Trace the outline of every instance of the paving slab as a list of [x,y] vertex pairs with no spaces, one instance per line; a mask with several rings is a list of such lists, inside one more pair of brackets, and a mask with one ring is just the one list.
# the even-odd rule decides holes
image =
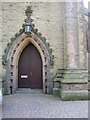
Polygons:
[[60,98],[52,96],[53,95],[47,95],[41,92],[34,92],[26,93],[28,92],[22,93],[17,92],[16,94],[4,96],[3,98],[2,107],[2,117],[5,118],[88,118],[88,101],[61,101]]

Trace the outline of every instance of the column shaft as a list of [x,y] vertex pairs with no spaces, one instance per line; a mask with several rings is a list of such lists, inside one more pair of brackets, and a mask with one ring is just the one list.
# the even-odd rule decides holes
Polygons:
[[66,5],[66,38],[67,46],[66,44],[67,49],[66,53],[67,51],[67,58],[66,61],[67,59],[66,63],[67,61],[67,66],[65,67],[70,68],[78,68],[79,64],[79,52],[78,37],[78,25],[77,10],[77,2],[67,2]]
[[87,56],[87,51],[86,38],[86,29],[85,20],[84,9],[82,1],[81,3],[78,3],[78,31],[79,37],[78,35],[79,41],[79,68],[82,69],[86,69],[87,65],[87,59],[86,54]]

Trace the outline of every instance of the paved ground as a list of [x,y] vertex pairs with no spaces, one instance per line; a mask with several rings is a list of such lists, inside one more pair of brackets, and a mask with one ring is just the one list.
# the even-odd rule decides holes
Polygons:
[[88,118],[88,101],[61,101],[60,98],[54,97],[50,95],[46,95],[42,93],[38,93],[31,92],[33,93],[19,93],[12,95],[6,96],[5,95],[3,99],[2,110],[2,114],[3,118]]

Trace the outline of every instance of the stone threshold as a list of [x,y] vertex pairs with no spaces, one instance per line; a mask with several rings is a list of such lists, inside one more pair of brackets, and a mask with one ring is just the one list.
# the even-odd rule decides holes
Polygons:
[[16,91],[16,93],[43,93],[43,89],[37,89],[25,88],[18,88]]

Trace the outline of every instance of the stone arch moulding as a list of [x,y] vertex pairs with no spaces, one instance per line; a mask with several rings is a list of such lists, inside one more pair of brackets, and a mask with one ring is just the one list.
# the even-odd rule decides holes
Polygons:
[[14,41],[9,50],[7,55],[7,59],[6,80],[8,87],[8,94],[13,93],[15,93],[18,87],[18,61],[21,54],[24,49],[30,42],[36,47],[40,54],[42,59],[43,78],[43,92],[45,93],[49,93],[51,91],[52,87],[51,83],[52,85],[52,82],[50,80],[50,55],[48,50],[46,46],[42,40],[41,41],[37,35],[34,35],[36,34],[32,32],[28,34],[23,33]]

